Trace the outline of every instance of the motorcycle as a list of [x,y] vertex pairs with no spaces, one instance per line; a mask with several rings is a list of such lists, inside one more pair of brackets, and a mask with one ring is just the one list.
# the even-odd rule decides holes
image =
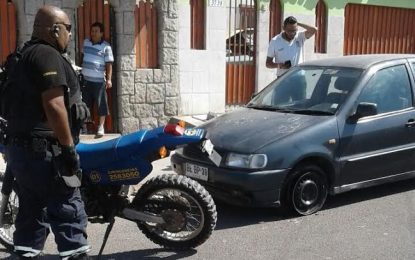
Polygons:
[[[136,192],[132,188],[152,172],[151,162],[168,156],[169,152],[181,145],[192,143],[200,143],[200,148],[210,156],[214,162],[218,163],[220,159],[211,142],[205,136],[203,129],[185,129],[178,125],[169,124],[164,127],[160,127],[150,130],[142,130],[110,140],[98,143],[80,143],[75,147],[80,157],[82,173],[81,193],[90,223],[108,223],[99,255],[101,255],[114,223],[116,217],[136,222],[139,229],[153,242],[169,249],[180,250],[194,248],[205,242],[210,236],[216,225],[217,217],[216,205],[211,196],[198,182],[187,177],[174,174],[164,174],[153,177],[146,181]],[[13,180],[13,176],[7,172],[0,174],[0,185],[4,186],[2,190],[0,208],[1,225],[0,232],[0,242],[8,249],[13,249],[13,235],[15,218],[19,208],[18,199],[18,187]]]

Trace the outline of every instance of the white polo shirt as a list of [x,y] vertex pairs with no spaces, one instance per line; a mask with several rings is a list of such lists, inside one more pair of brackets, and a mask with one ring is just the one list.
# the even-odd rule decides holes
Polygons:
[[[294,38],[290,43],[282,37],[282,32],[271,39],[268,49],[267,56],[274,58],[274,63],[283,63],[290,59],[291,65],[294,66],[300,63],[304,62],[304,43],[306,39],[305,35],[305,31],[297,33]],[[288,69],[276,69],[276,75],[278,76],[282,75]]]

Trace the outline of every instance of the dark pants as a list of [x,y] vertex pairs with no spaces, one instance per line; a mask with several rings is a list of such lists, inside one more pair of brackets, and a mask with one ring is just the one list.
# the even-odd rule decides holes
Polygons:
[[84,82],[84,86],[82,88],[82,98],[83,100],[87,105],[89,107],[91,112],[93,111],[93,107],[95,102],[96,102],[98,110],[98,115],[100,116],[104,116],[109,115],[109,111],[106,91],[105,82],[93,82],[85,80]]
[[45,241],[49,233],[49,226],[54,234],[59,253],[62,258],[88,251],[89,247],[87,241],[86,229],[87,223],[87,217],[81,197],[79,188],[69,188],[55,178],[52,161],[36,157],[36,154],[28,149],[16,146],[9,146],[6,151],[8,160],[8,166],[13,173],[16,179],[18,189],[19,205],[19,211],[15,222],[16,230],[14,233],[14,243],[17,254],[25,256],[36,256],[43,249]]

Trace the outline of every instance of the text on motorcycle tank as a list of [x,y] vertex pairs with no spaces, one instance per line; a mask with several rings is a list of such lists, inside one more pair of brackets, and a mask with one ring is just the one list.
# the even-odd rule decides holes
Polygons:
[[131,168],[127,169],[115,170],[108,171],[108,174],[110,181],[116,181],[132,179],[138,178],[140,176],[137,168]]
[[184,135],[189,136],[201,136],[203,135],[203,131],[204,130],[200,129],[189,128],[185,130]]

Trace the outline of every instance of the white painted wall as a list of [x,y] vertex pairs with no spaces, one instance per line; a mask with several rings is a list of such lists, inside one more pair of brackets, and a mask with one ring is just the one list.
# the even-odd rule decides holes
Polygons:
[[269,9],[261,10],[258,7],[257,20],[257,58],[256,62],[257,66],[256,79],[256,92],[258,92],[268,85],[272,81],[276,78],[276,74],[274,69],[270,69],[265,66],[267,55],[267,51],[269,43]]
[[181,100],[180,111],[181,115],[188,115],[207,114],[208,112],[221,113],[225,111],[225,81],[226,77],[225,48],[227,16],[226,7],[207,7],[206,12],[206,50],[196,50],[190,49],[190,5],[188,1],[179,1],[179,63],[180,85],[180,96]]
[[[226,78],[226,40],[228,33],[229,1],[223,0],[223,7],[207,7],[206,22],[206,50],[190,50],[190,6],[189,1],[179,1],[179,60],[180,82],[180,114],[187,115],[205,114],[209,112],[221,113],[228,109],[225,104]],[[257,22],[256,92],[260,91],[275,79],[275,70],[266,68],[265,64],[269,42],[269,12],[268,3],[261,3],[257,10]],[[328,39],[327,54],[314,53],[314,36],[305,42],[305,61],[331,57],[341,56],[343,52],[344,19],[342,15],[330,15],[333,10],[329,10],[328,21]],[[283,12],[283,18],[293,14],[300,22],[312,25],[316,24],[314,10],[300,13],[288,11]],[[210,0],[205,2],[209,4]]]

